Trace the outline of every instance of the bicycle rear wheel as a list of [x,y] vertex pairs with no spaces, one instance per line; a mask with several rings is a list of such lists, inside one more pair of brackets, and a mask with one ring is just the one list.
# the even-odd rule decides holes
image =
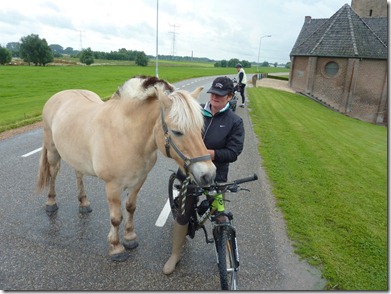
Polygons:
[[171,209],[171,213],[172,213],[174,220],[177,217],[179,208],[178,199],[177,197],[179,193],[179,190],[175,187],[181,184],[176,175],[176,173],[173,173],[170,175],[168,189],[169,201]]
[[225,228],[219,228],[217,234],[216,247],[218,258],[218,265],[220,278],[221,290],[238,290],[238,267],[236,266],[235,249],[236,247],[235,240],[230,232]]

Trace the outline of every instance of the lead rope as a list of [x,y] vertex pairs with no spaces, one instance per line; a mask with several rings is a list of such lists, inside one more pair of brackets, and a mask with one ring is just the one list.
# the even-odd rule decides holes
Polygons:
[[179,213],[180,215],[184,215],[185,211],[185,206],[187,194],[187,189],[190,182],[190,175],[187,175],[187,176],[183,182],[182,183],[182,184],[179,197],[180,197],[181,201],[181,205]]

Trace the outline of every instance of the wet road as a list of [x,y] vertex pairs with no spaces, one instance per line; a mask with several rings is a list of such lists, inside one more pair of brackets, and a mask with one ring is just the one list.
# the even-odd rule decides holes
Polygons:
[[[170,214],[162,227],[154,225],[167,200],[167,181],[171,170],[177,170],[175,163],[159,154],[158,162],[151,172],[139,195],[135,217],[136,232],[139,240],[139,247],[131,251],[129,260],[122,263],[112,262],[108,257],[107,235],[109,230],[109,214],[102,181],[92,177],[85,177],[85,186],[93,211],[87,215],[79,214],[74,171],[63,162],[57,181],[57,198],[59,209],[55,215],[48,216],[45,211],[46,195],[35,195],[35,183],[43,129],[37,129],[0,141],[0,214],[1,218],[0,235],[0,289],[7,290],[174,290],[219,290],[219,281],[213,244],[206,244],[203,233],[197,232],[195,238],[187,240],[181,261],[172,275],[166,277],[162,272],[162,267],[170,254],[172,219]],[[234,212],[241,262],[239,277],[240,290],[310,290],[321,289],[324,283],[320,278],[320,273],[297,258],[286,235],[283,220],[275,205],[257,150],[257,140],[253,132],[247,109],[238,108],[236,113],[244,119],[246,134],[245,148],[238,161],[231,165],[229,178],[233,179],[258,173],[260,180],[243,185],[252,191],[233,194],[227,207]],[[178,88],[183,88],[191,91],[200,85],[208,88],[213,78],[201,78],[174,84]],[[206,88],[201,95],[201,102],[205,102],[207,98]]]

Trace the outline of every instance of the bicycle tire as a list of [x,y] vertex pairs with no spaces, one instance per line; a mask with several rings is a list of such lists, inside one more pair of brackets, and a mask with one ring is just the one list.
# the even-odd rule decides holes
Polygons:
[[177,177],[175,173],[172,173],[169,178],[168,192],[169,198],[169,202],[171,210],[174,220],[175,220],[178,214],[179,206],[178,208],[178,203],[176,199],[177,196],[179,192],[175,187],[175,185],[180,184],[180,182]]
[[216,235],[216,246],[218,261],[218,266],[220,278],[221,290],[238,290],[238,269],[236,265],[235,250],[235,241],[229,231],[220,227]]

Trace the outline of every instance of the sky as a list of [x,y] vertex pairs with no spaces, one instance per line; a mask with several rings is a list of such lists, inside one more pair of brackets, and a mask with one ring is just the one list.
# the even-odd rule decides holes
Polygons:
[[289,55],[304,22],[305,16],[316,18],[329,18],[345,4],[351,5],[351,0],[109,0],[12,0],[3,2],[0,6],[0,45],[4,47],[10,42],[19,42],[22,37],[35,33],[41,38],[45,38],[48,44],[58,44],[65,48],[70,46],[75,50],[89,47],[94,51],[116,51],[121,48],[143,51],[148,55],[156,56],[156,36],[158,36],[158,55],[167,55],[205,57],[215,60],[236,58],[252,62],[263,61],[283,63],[289,62]]

